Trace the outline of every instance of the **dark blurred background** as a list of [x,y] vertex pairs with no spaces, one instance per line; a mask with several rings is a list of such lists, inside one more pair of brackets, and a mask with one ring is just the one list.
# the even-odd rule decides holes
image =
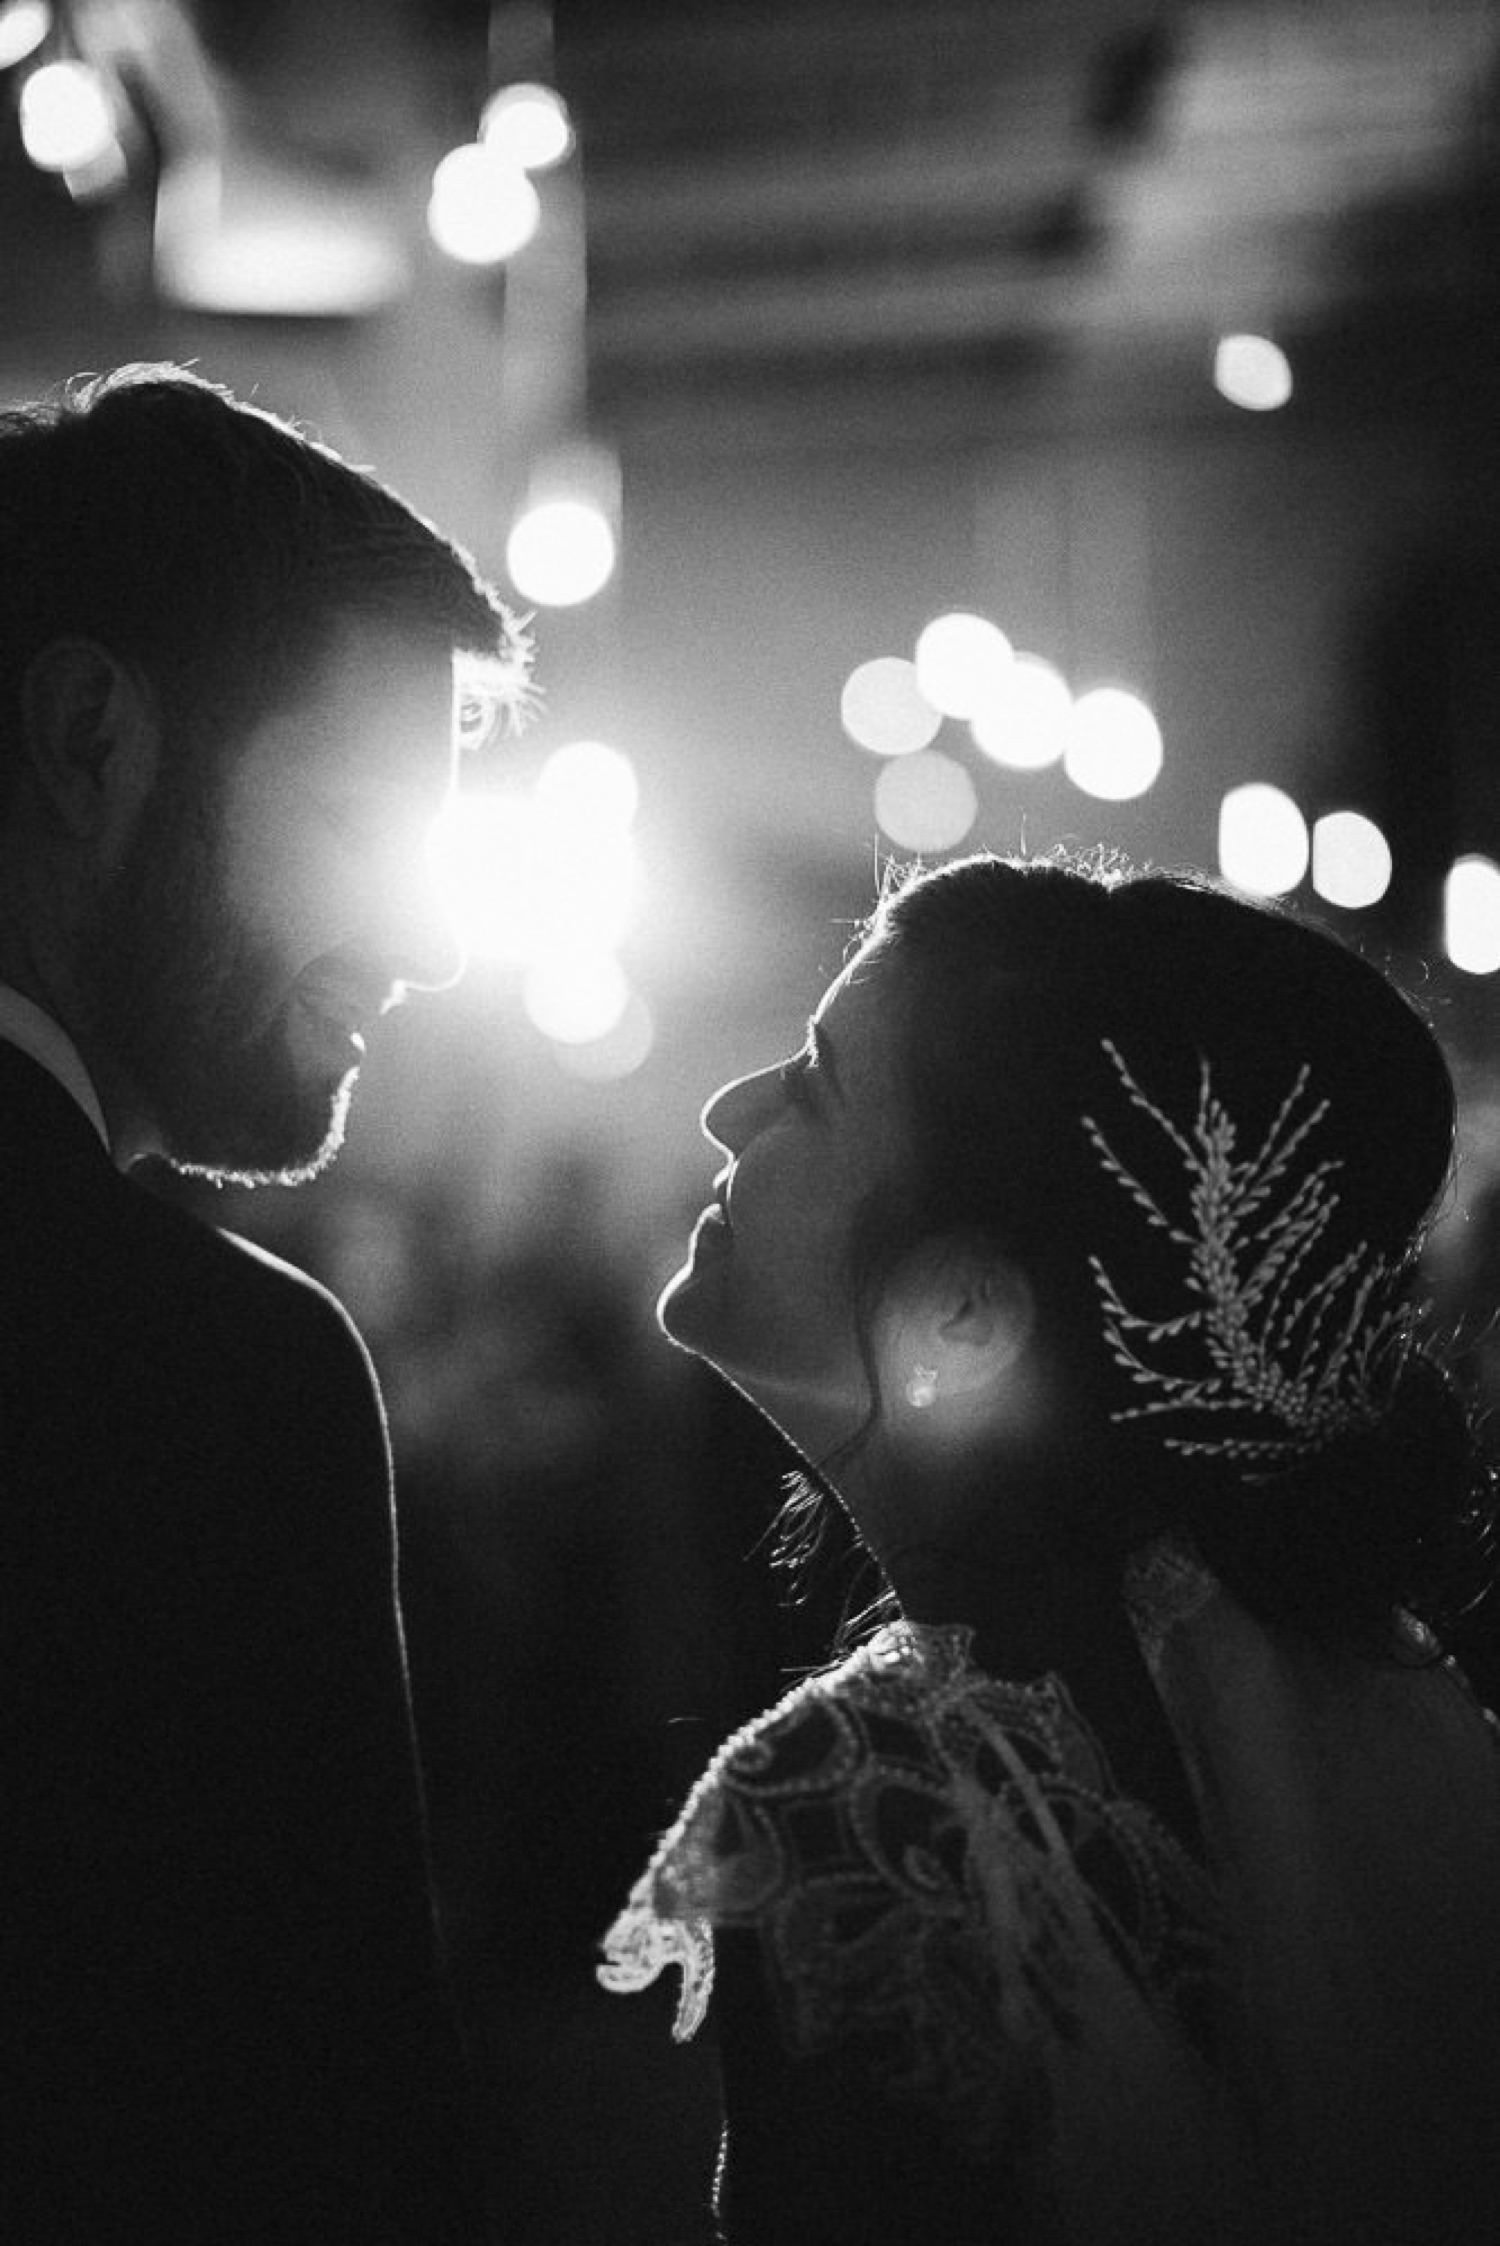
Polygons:
[[[1500,16],[1491,0],[724,0],[718,7],[622,0],[5,0],[0,7],[0,386],[7,401],[120,359],[173,357],[308,423],[438,518],[535,619],[545,706],[523,739],[481,751],[444,857],[474,953],[464,984],[392,1018],[369,1063],[345,1157],[315,1186],[201,1203],[328,1280],[359,1319],[385,1382],[400,1477],[410,1646],[443,1902],[482,2081],[499,2202],[518,2246],[687,2246],[702,2239],[713,2121],[705,2055],[670,2047],[668,1992],[623,2004],[594,1987],[596,1939],[708,1750],[822,1651],[851,1585],[839,1551],[800,1611],[780,1607],[760,1548],[786,1461],[751,1415],[655,1337],[650,1312],[713,1173],[695,1118],[714,1084],[792,1044],[891,855],[1096,842],[1293,897],[1393,966],[1432,1009],[1464,1086],[1463,1158],[1432,1259],[1440,1313],[1481,1403],[1493,1401],[1500,1158]],[[541,576],[512,535],[535,504],[588,501],[614,543],[603,582]],[[952,612],[977,618],[989,685],[946,684],[923,628]],[[996,634],[1045,665],[1052,732],[1024,726]],[[566,136],[553,161],[517,160],[518,85]]]

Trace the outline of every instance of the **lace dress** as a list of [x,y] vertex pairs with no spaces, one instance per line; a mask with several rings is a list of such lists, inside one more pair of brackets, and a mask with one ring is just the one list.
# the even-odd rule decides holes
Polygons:
[[[767,1991],[759,2058],[726,2080],[726,2144],[733,2155],[740,2084],[783,2067],[786,2095],[747,2121],[762,2175],[741,2227],[721,2172],[720,2218],[732,2243],[924,2238],[940,2246],[1150,2246],[1470,2238],[1468,2199],[1500,2178],[1491,2114],[1500,2026],[1500,1790],[1493,1737],[1459,1686],[1437,1668],[1377,1670],[1291,1652],[1251,1622],[1199,1566],[1163,1549],[1136,1570],[1132,1611],[1143,1652],[1197,1788],[1213,1870],[1207,1872],[1147,1806],[1120,1792],[1098,1739],[1058,1676],[1009,1683],[976,1667],[967,1629],[894,1624],[833,1670],[810,1677],[719,1749],[605,1940],[604,1985],[626,1992],[680,1967],[679,2039],[696,2032],[715,1989],[715,1944],[736,1963],[719,2026],[732,2050],[752,1982]],[[1410,2035],[1417,2032],[1439,2092],[1411,2102]],[[840,2164],[817,2216],[798,2214],[819,2167]],[[820,2120],[795,2154],[803,2091]],[[883,2178],[857,2210],[861,2165]],[[842,2087],[820,2109],[826,2072]],[[1435,2032],[1430,1997],[1449,2011]],[[1410,1788],[1393,1814],[1391,1783]]]

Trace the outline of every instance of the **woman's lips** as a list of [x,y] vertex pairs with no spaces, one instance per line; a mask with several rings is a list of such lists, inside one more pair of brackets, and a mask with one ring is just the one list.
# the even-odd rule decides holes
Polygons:
[[731,1230],[726,1213],[720,1204],[714,1203],[703,1210],[696,1222],[692,1236],[692,1244],[694,1251],[706,1247],[714,1251],[720,1251],[728,1246]]

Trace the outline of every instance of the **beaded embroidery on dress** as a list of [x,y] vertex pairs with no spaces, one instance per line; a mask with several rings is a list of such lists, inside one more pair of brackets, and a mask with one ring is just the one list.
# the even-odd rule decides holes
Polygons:
[[993,1679],[970,1661],[968,1630],[897,1623],[830,1672],[811,1677],[726,1743],[696,1786],[607,1938],[600,1979],[614,1991],[641,1988],[672,1963],[684,1972],[675,2034],[686,2039],[701,2023],[713,1982],[712,1926],[755,1926],[762,1940],[788,2049],[808,2054],[846,2037],[877,2036],[891,2092],[940,2112],[952,2140],[980,2158],[1005,2146],[1024,2098],[1032,2113],[1039,2082],[1051,2090],[1054,2129],[1070,2137],[1070,2105],[1094,2123],[1110,2099],[1136,2112],[1147,2083],[1170,2084],[1173,2104],[1202,2094],[1221,1966],[1218,1909],[1204,1872],[1147,1808],[1117,1793],[1101,1749],[1056,1677],[1020,1684]]

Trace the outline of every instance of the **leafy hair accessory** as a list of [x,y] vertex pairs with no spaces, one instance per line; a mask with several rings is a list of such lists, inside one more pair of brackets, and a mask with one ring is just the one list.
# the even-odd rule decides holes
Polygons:
[[1102,1042],[1132,1106],[1151,1121],[1180,1156],[1186,1179],[1185,1208],[1173,1215],[1122,1162],[1091,1115],[1082,1124],[1105,1169],[1185,1258],[1184,1285],[1193,1307],[1171,1317],[1151,1317],[1130,1309],[1098,1256],[1089,1257],[1102,1302],[1104,1335],[1114,1360],[1148,1396],[1111,1414],[1118,1423],[1177,1414],[1218,1415],[1226,1424],[1222,1436],[1165,1434],[1167,1449],[1271,1464],[1302,1456],[1347,1431],[1377,1425],[1411,1341],[1412,1312],[1398,1292],[1407,1268],[1357,1242],[1317,1277],[1316,1256],[1340,1203],[1332,1181],[1342,1165],[1332,1158],[1297,1162],[1329,1107],[1308,1097],[1310,1069],[1303,1065],[1258,1151],[1240,1158],[1235,1122],[1212,1089],[1208,1062],[1201,1063],[1198,1108],[1190,1132],[1181,1131],[1141,1089],[1115,1045]]

